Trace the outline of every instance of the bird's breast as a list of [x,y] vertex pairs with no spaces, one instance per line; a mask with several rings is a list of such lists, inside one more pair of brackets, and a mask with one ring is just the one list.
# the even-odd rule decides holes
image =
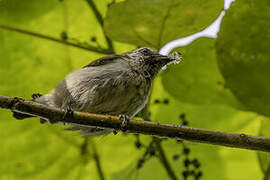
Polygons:
[[88,105],[83,110],[88,112],[115,115],[124,114],[128,115],[132,117],[137,113],[144,107],[147,102],[149,93],[150,85],[148,81],[144,78],[140,76],[136,76],[136,74],[127,73],[123,73],[112,77],[100,80],[88,93],[91,97]]

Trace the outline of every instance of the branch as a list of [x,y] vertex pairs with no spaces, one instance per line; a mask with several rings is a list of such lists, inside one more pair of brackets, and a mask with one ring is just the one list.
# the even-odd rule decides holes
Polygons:
[[30,31],[21,29],[14,27],[9,26],[0,24],[0,29],[3,29],[28,35],[36,37],[43,39],[50,40],[59,43],[71,46],[82,49],[90,51],[92,51],[104,54],[113,54],[113,50],[109,49],[105,49],[89,45],[85,46],[77,43],[67,42],[69,41],[59,39],[49,36],[45,35]]
[[[161,137],[166,138],[174,138],[203,143],[225,146],[237,148],[256,150],[261,151],[270,152],[270,138],[264,137],[233,133],[229,133],[209,130],[189,127],[165,124],[161,124],[156,122],[130,120],[128,124],[128,133],[133,133],[149,135]],[[115,116],[96,114],[80,112],[75,111],[72,118],[68,117],[64,118],[65,113],[63,110],[46,106],[38,103],[17,98],[13,98],[4,96],[0,96],[0,108],[10,109],[13,111],[49,119],[51,123],[63,122],[70,123],[78,124],[88,126],[94,126],[113,129],[117,130],[121,130],[121,125],[122,121],[119,117]]]

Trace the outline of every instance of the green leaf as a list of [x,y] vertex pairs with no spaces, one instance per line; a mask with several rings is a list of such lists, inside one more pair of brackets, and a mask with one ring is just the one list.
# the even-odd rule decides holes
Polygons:
[[179,64],[175,65],[168,66],[166,70],[162,74],[162,82],[165,89],[168,92],[174,97],[183,102],[191,103],[196,104],[228,104],[237,107],[241,106],[229,89],[224,87],[224,80],[218,68],[216,58],[215,47],[214,49],[215,40],[208,38],[199,38],[193,42],[189,45],[184,47],[178,48],[174,51],[180,51],[183,55],[183,60]]
[[223,0],[203,0],[199,1],[193,0],[147,0],[149,1],[141,0],[128,0],[124,2],[113,4],[109,9],[106,16],[104,27],[108,36],[115,40],[132,44],[139,46],[147,46],[159,49],[165,44],[172,40],[190,35],[204,29],[217,18],[223,7]]
[[[192,127],[203,128],[207,129],[218,130],[228,132],[235,132],[245,127],[254,120],[258,116],[254,113],[242,111],[237,110],[229,106],[223,105],[215,105],[217,104],[209,105],[197,105],[186,103],[179,101],[169,94],[164,88],[160,76],[155,81],[153,88],[153,93],[152,93],[150,110],[152,115],[152,120],[162,123],[164,123],[180,125],[182,122],[180,115],[184,113],[189,123],[188,125]],[[168,104],[162,102],[166,99],[168,100]],[[159,99],[160,103],[155,103]]]
[[227,12],[222,22],[220,31],[218,35],[217,43],[216,47],[219,67],[226,81],[225,86],[231,89],[231,90],[240,101],[250,110],[270,117],[270,71],[270,50],[269,52],[270,35],[269,31],[270,27],[270,15],[269,11],[270,5],[270,0],[262,0],[258,1],[252,0],[248,1],[240,0],[233,3],[231,8]]
[[4,22],[21,23],[28,21],[43,15],[44,14],[45,14],[50,10],[51,10],[56,6],[60,4],[57,0],[48,0],[44,1],[40,0],[28,0],[24,1],[20,0],[1,0],[0,3],[0,22],[2,23]]

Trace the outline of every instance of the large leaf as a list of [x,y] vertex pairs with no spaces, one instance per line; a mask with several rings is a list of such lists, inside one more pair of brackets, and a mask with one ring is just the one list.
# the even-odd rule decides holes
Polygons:
[[48,0],[44,1],[40,0],[29,0],[25,1],[17,0],[1,0],[0,3],[0,21],[2,24],[4,20],[6,22],[19,23],[24,22],[30,20],[39,16],[41,16],[46,13],[54,7],[60,4],[57,0]]
[[177,65],[173,66],[169,66],[166,70],[162,75],[162,82],[165,89],[174,97],[181,101],[196,104],[227,104],[238,107],[240,105],[230,90],[224,87],[224,80],[218,68],[216,58],[215,47],[214,49],[215,40],[208,38],[200,38],[185,47],[175,49],[183,54],[183,61]]
[[199,1],[193,0],[140,0],[127,0],[127,1],[115,4],[110,7],[106,16],[105,23],[105,28],[106,32],[112,39],[123,42],[134,44],[140,46],[148,46],[160,49],[165,44],[172,40],[186,36],[202,30],[217,18],[223,7],[223,0],[203,0]]
[[[169,95],[163,88],[158,79],[156,80],[152,98],[152,103],[154,103],[157,98],[161,102],[165,99],[169,99],[169,104],[153,104],[151,109],[152,119],[159,122],[174,124],[181,124],[180,114],[185,113],[185,118],[188,122],[188,126],[206,129],[209,129],[228,132],[238,132],[252,134],[256,134],[259,127],[259,121],[256,114],[242,111],[239,111],[227,106],[215,105],[202,105],[198,106],[180,102]],[[237,179],[241,180],[248,179],[260,179],[261,175],[259,167],[256,157],[256,153],[248,150],[244,150],[222,147],[218,147],[211,145],[188,143],[188,145],[191,149],[191,154],[199,159],[202,164],[203,178],[209,180],[214,179],[218,176],[221,179]],[[176,149],[178,148],[171,145],[169,149]],[[222,168],[214,168],[218,166]]]
[[232,7],[227,12],[221,25],[221,29],[218,35],[217,44],[217,54],[219,67],[226,81],[225,86],[231,89],[231,90],[239,100],[251,110],[265,115],[270,116],[270,70],[270,53],[269,49],[270,37],[270,15],[269,11],[270,5],[270,0],[262,0],[258,1],[254,0],[247,1],[243,0],[239,0],[232,4]]

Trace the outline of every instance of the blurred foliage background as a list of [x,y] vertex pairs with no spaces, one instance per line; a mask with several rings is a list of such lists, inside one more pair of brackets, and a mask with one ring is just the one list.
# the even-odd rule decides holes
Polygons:
[[[224,2],[220,0],[98,0],[0,0],[0,95],[28,98],[34,93],[44,94],[54,87],[66,74],[87,64],[91,61],[108,54],[121,53],[131,50],[139,46],[146,46],[158,50],[170,41],[201,31],[212,23],[222,11]],[[227,148],[209,145],[171,140],[160,140],[152,137],[119,134],[93,138],[84,138],[73,132],[63,131],[64,127],[48,124],[40,125],[38,119],[16,121],[8,111],[0,110],[0,179],[91,179],[96,180],[111,179],[154,179],[158,180],[171,179],[216,179],[225,180],[270,179],[270,156],[266,153],[262,153],[246,150]],[[248,133],[254,135],[270,136],[270,122],[268,118],[270,114],[270,55],[269,51],[270,35],[270,0],[236,0],[227,11],[216,39],[204,37],[197,39],[187,46],[174,49],[183,53],[183,61],[162,71],[154,83],[151,99],[149,103],[150,120],[160,122],[230,132]],[[24,32],[15,32],[14,28],[22,29]],[[71,42],[74,46],[66,45]]]

